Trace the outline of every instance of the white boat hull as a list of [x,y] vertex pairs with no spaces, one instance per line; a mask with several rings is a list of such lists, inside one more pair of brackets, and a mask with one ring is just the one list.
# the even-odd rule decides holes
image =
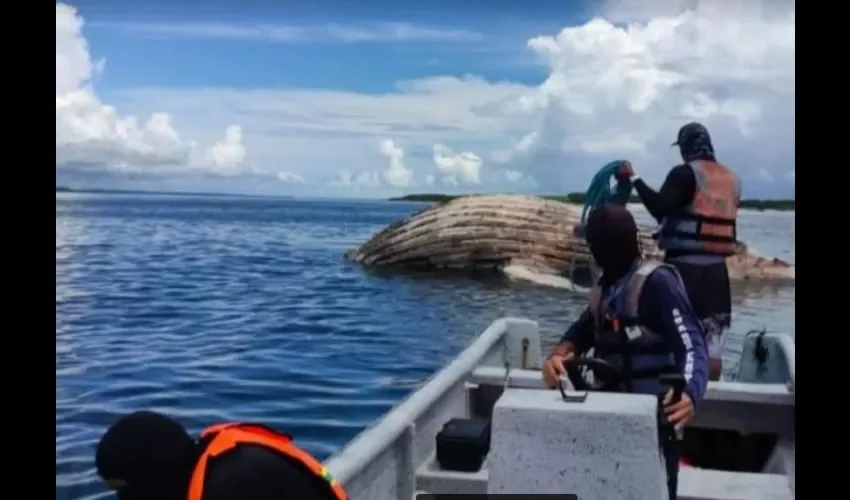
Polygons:
[[[500,473],[498,482],[490,478],[490,468],[495,457],[491,456],[477,473],[463,473],[441,470],[435,459],[435,438],[445,422],[456,417],[481,416],[505,404],[504,391],[510,391],[514,400],[522,392],[529,399],[558,393],[544,390],[539,371],[542,360],[537,322],[505,317],[493,323],[462,353],[371,427],[365,430],[325,464],[336,478],[342,482],[353,500],[411,500],[417,492],[442,493],[494,493],[495,483],[505,493],[505,473]],[[744,433],[774,434],[778,440],[762,470],[750,472],[681,468],[678,499],[732,500],[793,499],[795,443],[794,426],[794,340],[784,335],[765,335],[761,340],[770,352],[766,362],[755,368],[752,353],[756,339],[749,337],[745,343],[742,365],[737,382],[710,382],[705,402],[701,404],[693,426],[702,429],[722,429]],[[523,479],[526,494],[542,493],[542,478],[538,481]],[[492,454],[499,448],[499,420],[494,418]],[[601,489],[589,487],[582,500],[589,500],[603,494]],[[650,398],[646,396],[597,394],[591,396],[627,398]],[[638,500],[661,500],[652,493],[643,492]]]

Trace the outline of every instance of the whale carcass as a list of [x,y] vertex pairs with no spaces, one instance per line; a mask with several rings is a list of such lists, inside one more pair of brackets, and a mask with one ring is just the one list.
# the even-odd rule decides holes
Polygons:
[[[362,245],[346,253],[348,259],[368,267],[389,267],[439,269],[490,269],[502,271],[521,268],[538,275],[563,276],[589,265],[589,251],[584,240],[574,236],[574,228],[579,223],[581,210],[578,206],[527,195],[480,195],[463,197],[430,206],[383,229]],[[761,279],[772,280],[794,280],[795,267],[786,261],[761,256],[741,243],[737,253],[727,259],[731,280]],[[662,254],[646,228],[640,230],[641,247],[645,258],[660,259]]]

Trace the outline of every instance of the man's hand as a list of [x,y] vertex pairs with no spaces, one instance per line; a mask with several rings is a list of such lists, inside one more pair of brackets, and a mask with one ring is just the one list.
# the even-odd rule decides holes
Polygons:
[[549,356],[544,364],[542,371],[542,375],[544,383],[550,389],[557,387],[560,378],[565,375],[565,363],[574,358],[574,353],[570,352],[565,354],[553,354]]
[[694,405],[691,399],[686,393],[682,393],[681,398],[678,402],[672,404],[673,390],[669,389],[663,400],[664,411],[669,421],[675,428],[678,431],[693,420],[695,413]]
[[625,160],[621,162],[619,167],[615,176],[618,181],[624,181],[630,179],[634,175],[634,171],[632,166],[629,161]]

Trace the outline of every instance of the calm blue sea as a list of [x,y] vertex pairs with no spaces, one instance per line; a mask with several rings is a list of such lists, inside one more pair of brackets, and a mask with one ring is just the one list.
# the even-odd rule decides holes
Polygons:
[[[488,280],[369,273],[343,260],[342,253],[387,224],[422,207],[418,204],[368,201],[315,201],[268,198],[56,193],[56,499],[92,499],[106,496],[93,471],[93,450],[98,437],[119,414],[136,409],[155,409],[174,415],[194,431],[223,419],[261,421],[293,434],[301,445],[326,458],[461,350],[471,339],[497,317],[509,315],[537,318],[551,338],[560,335],[585,298],[567,291]],[[729,341],[729,366],[744,331],[761,326],[794,333],[794,287],[749,286],[735,290],[735,337]],[[765,253],[794,260],[794,213],[745,213],[740,228],[741,237]]]

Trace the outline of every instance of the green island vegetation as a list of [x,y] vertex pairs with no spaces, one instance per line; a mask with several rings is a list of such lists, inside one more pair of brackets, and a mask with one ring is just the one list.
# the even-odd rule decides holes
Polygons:
[[[740,206],[745,209],[764,210],[795,211],[795,199],[751,199],[749,200],[742,200]],[[447,202],[453,199],[468,195],[456,195],[429,193],[412,194],[394,198],[390,198],[390,201],[423,202]],[[585,193],[574,193],[563,195],[542,195],[541,197],[545,199],[567,203],[576,204],[584,204]],[[633,203],[640,203],[639,197],[633,194],[628,202]]]

